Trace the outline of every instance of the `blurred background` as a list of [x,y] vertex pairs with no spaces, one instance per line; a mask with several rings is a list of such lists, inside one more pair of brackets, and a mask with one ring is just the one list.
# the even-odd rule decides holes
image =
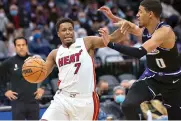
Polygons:
[[[14,38],[20,36],[24,36],[28,41],[29,52],[33,54],[37,54],[45,59],[51,50],[57,48],[61,43],[56,33],[55,26],[57,19],[65,17],[71,18],[74,21],[75,37],[84,37],[90,35],[98,35],[98,29],[101,27],[107,27],[107,28],[111,34],[116,29],[111,21],[108,20],[102,13],[97,11],[98,8],[104,5],[109,6],[113,14],[137,24],[136,14],[139,4],[142,0],[0,0],[0,63],[10,57],[15,55],[15,51],[13,41]],[[124,116],[121,110],[121,103],[123,102],[127,92],[134,81],[138,78],[145,68],[145,56],[139,60],[129,57],[109,48],[105,47],[100,49],[95,50],[95,63],[97,79],[97,92],[100,98],[100,109],[99,120],[112,120],[116,119],[123,120]],[[176,43],[178,48],[179,54],[181,53],[181,4],[181,0],[160,0],[163,8],[162,20],[168,23],[173,29],[177,37]],[[45,111],[57,89],[57,82],[58,80],[57,75],[58,71],[56,67],[46,81],[45,86],[45,93],[40,101],[40,117],[44,111]],[[4,91],[6,87],[0,85],[0,120],[11,120],[11,109],[10,102],[4,95]],[[159,112],[154,109],[153,103],[151,102],[146,102],[140,106],[140,117],[143,119],[147,119],[149,115],[147,115],[149,111],[157,116],[152,118],[156,120],[163,119],[167,120],[167,114],[163,112]],[[122,44],[130,46],[138,47],[142,44],[141,39],[131,35],[126,35]],[[156,102],[162,107],[161,103],[161,99],[158,95]]]

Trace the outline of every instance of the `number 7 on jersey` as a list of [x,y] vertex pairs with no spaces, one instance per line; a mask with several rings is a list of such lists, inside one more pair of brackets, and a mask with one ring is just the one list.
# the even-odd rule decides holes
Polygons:
[[77,74],[81,65],[81,63],[76,63],[75,65],[76,69],[74,73],[75,74]]

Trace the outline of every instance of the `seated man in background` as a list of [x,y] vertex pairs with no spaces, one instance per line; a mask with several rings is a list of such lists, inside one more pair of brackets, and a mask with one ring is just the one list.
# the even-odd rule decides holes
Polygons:
[[125,98],[125,88],[120,86],[116,86],[115,88],[114,86],[113,93],[113,101],[107,100],[103,103],[102,104],[102,109],[107,115],[108,116],[107,119],[109,119],[114,120],[112,119],[120,120],[124,119],[124,114],[122,112],[121,106]]
[[104,80],[100,80],[98,83],[96,90],[99,97],[100,99],[102,95],[108,95],[108,92],[109,86],[108,82]]
[[38,27],[34,29],[33,32],[33,37],[29,44],[29,50],[31,53],[41,55],[41,57],[45,58],[51,51],[50,43],[42,37],[40,27],[39,29]]

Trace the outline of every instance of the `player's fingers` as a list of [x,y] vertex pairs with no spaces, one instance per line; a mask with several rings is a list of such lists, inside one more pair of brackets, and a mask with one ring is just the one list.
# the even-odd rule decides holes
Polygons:
[[100,11],[108,9],[104,6],[100,7],[98,10]]
[[113,23],[113,25],[117,27],[121,27],[122,26],[122,22],[116,22],[118,23]]
[[98,10],[105,13],[108,13],[108,10],[103,8]]
[[35,94],[35,95],[39,92],[37,91],[33,93]]
[[101,28],[98,30],[102,30],[100,31],[104,32],[107,30],[105,28]]
[[126,34],[129,30],[131,27],[129,26],[127,26],[124,31],[124,34]]
[[9,95],[8,99],[12,101],[13,100]]
[[10,97],[14,100],[18,99],[17,98],[15,95],[13,95]]
[[129,27],[128,25],[124,24],[123,24],[120,29],[122,30],[120,31],[124,34],[127,30]]
[[35,99],[38,99],[38,95],[37,96],[36,94]]
[[41,58],[41,56],[39,55],[34,55],[33,58]]
[[35,98],[36,99],[41,99],[42,95],[41,94],[37,94]]
[[105,31],[104,30],[100,30],[99,33],[102,37],[103,36],[105,35]]
[[106,6],[102,6],[101,8],[105,10],[109,10],[110,9]]
[[125,34],[128,30],[129,27],[125,26],[122,30],[122,33]]
[[13,94],[18,95],[18,93],[16,92],[12,92]]
[[29,57],[26,59],[25,59],[24,63],[25,62],[32,58],[33,57]]
[[103,29],[99,29],[98,31],[100,34],[104,33],[104,30]]
[[126,26],[124,22],[121,22],[121,27],[120,28],[122,32],[123,32],[123,31]]
[[102,37],[104,34],[103,33],[100,33],[98,34]]

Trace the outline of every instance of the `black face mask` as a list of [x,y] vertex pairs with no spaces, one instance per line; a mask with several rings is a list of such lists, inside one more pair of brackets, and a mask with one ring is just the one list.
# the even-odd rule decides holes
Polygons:
[[108,95],[108,90],[101,90],[101,95]]
[[7,32],[11,34],[15,31],[14,30],[13,28],[7,28]]
[[77,8],[72,8],[72,12],[77,12]]

